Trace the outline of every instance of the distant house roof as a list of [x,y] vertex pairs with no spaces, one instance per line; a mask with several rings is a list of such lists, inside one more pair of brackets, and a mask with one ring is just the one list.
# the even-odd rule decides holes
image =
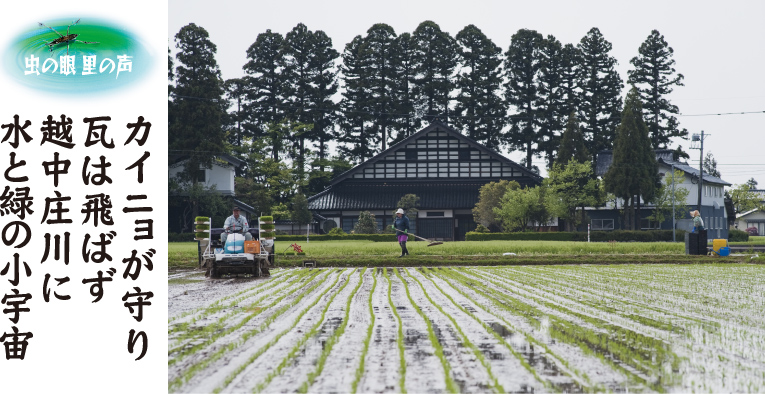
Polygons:
[[[215,156],[216,158],[225,162],[234,167],[239,168],[245,165],[246,162],[233,156],[226,154],[220,154]],[[179,165],[189,158],[189,154],[168,154],[168,162],[171,167],[174,167]]]
[[[690,166],[687,162],[675,161],[672,157],[673,150],[667,149],[659,149],[654,151],[656,155],[657,162],[670,166],[674,165],[676,169],[683,171],[688,174],[698,176],[699,170]],[[610,167],[613,161],[613,152],[610,150],[605,150],[598,153],[596,165],[596,175],[603,177]],[[721,185],[730,186],[731,184],[717,177],[715,177],[705,173],[703,179],[705,183],[712,183]]]

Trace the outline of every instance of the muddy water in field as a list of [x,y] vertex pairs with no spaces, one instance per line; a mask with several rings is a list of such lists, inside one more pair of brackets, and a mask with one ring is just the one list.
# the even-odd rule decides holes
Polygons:
[[[578,392],[587,391],[642,392],[668,391],[765,392],[762,372],[765,368],[765,319],[760,312],[765,302],[765,269],[759,266],[713,267],[694,266],[546,267],[415,269],[388,270],[391,286],[381,271],[356,269],[272,270],[272,278],[205,278],[200,270],[172,272],[168,277],[170,354],[168,372],[169,392],[296,392],[302,387],[309,392],[330,393],[351,392],[353,382],[358,381],[357,392],[391,393],[401,391],[401,380],[409,393],[444,393],[450,380],[459,392]],[[658,339],[668,355],[678,354],[677,364],[659,361],[646,373],[633,368],[641,365],[628,358],[631,351],[652,363],[650,349],[633,341]],[[585,346],[575,335],[583,329],[589,332],[633,332],[636,336],[607,336],[620,346],[607,348],[595,342]],[[399,327],[402,334],[404,369],[400,366]],[[443,348],[443,360],[436,355],[436,346]],[[326,357],[322,371],[317,370],[322,355]],[[368,351],[362,355],[369,329]]]

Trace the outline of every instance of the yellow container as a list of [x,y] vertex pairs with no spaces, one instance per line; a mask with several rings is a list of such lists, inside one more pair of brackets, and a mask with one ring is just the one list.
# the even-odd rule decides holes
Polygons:
[[258,254],[260,253],[260,242],[257,240],[253,240],[251,241],[245,241],[244,244],[244,251],[245,253]]
[[714,239],[713,242],[713,250],[717,253],[719,254],[719,249],[723,247],[727,247],[728,245],[727,239]]

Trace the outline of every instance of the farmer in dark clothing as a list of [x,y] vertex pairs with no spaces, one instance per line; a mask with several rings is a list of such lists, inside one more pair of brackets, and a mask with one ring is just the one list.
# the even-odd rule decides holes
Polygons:
[[398,257],[404,257],[405,255],[409,255],[406,245],[408,238],[409,222],[409,218],[404,215],[404,210],[400,208],[396,212],[396,217],[397,217],[393,226],[396,231],[399,244],[400,244],[402,251],[401,255]]

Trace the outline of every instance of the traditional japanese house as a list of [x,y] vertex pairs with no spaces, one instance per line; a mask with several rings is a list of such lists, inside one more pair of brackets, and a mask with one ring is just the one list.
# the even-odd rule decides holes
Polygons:
[[406,194],[414,194],[419,197],[418,216],[411,224],[412,232],[424,237],[439,240],[464,240],[466,232],[477,228],[471,212],[478,200],[480,187],[489,182],[503,180],[514,180],[523,186],[534,186],[541,183],[542,178],[527,169],[492,150],[463,135],[439,121],[434,121],[428,126],[336,178],[326,190],[308,198],[309,208],[315,214],[325,218],[319,229],[325,231],[338,225],[346,232],[350,232],[358,220],[361,211],[369,211],[375,214],[379,230],[392,224],[397,202]]

